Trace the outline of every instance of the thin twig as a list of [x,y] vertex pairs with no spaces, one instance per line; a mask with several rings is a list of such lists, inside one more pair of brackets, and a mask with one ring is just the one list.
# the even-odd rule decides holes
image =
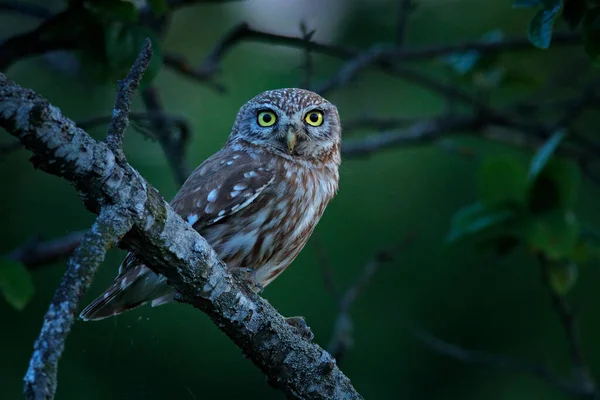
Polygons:
[[163,56],[163,61],[165,66],[172,69],[172,70],[196,81],[206,85],[218,93],[226,93],[227,91],[226,87],[222,84],[214,81],[214,70],[209,71],[194,67],[183,55],[171,53],[165,53]]
[[20,1],[0,1],[0,10],[3,10],[11,12],[19,13],[23,15],[29,16],[42,19],[47,19],[53,16],[51,12],[45,8],[38,5],[34,4],[25,3]]
[[89,286],[97,268],[104,259],[107,250],[115,245],[121,237],[125,235],[131,227],[120,220],[114,218],[108,208],[100,214],[91,230],[84,235],[78,248],[68,262],[67,269],[59,286],[45,315],[41,332],[34,345],[34,351],[26,374],[24,378],[24,393],[26,399],[33,400],[52,399],[56,391],[58,363],[63,353],[65,342],[75,318],[75,314],[81,298]]
[[330,263],[322,247],[317,247],[319,257],[323,272],[324,280],[327,289],[332,294],[336,301],[338,312],[334,325],[332,337],[328,346],[328,350],[335,359],[339,362],[353,343],[353,326],[350,314],[350,309],[360,294],[371,280],[380,267],[384,264],[391,261],[414,240],[414,234],[406,236],[396,248],[379,251],[372,259],[367,262],[363,271],[354,284],[350,286],[341,294],[336,290],[332,275],[332,271]]
[[443,116],[438,118],[422,120],[415,123],[406,129],[389,131],[364,137],[364,138],[350,140],[343,143],[342,148],[342,154],[347,157],[355,157],[366,156],[372,153],[388,148],[407,146],[418,144],[427,144],[438,139],[446,133],[466,133],[479,130],[486,123],[485,119],[479,116],[447,117]]
[[414,326],[407,327],[414,336],[432,350],[440,354],[453,358],[462,362],[529,374],[553,385],[567,394],[585,397],[589,397],[591,394],[589,388],[583,387],[568,380],[563,379],[554,372],[547,366],[541,363],[535,363],[517,359],[512,357],[479,351],[466,349],[454,344],[446,342],[438,338],[421,328]]
[[[142,122],[157,120],[163,120],[176,127],[180,130],[189,131],[189,124],[185,117],[181,116],[171,115],[166,113],[160,114],[154,114],[146,112],[130,112],[129,117],[129,121]],[[109,124],[113,116],[103,115],[105,116],[99,116],[77,121],[76,123],[81,129],[88,130],[94,128],[100,125]]]
[[361,129],[380,131],[390,130],[405,127],[418,121],[414,118],[402,117],[382,117],[365,114],[354,118],[348,118],[344,121],[343,126],[344,135],[346,136],[351,132]]
[[[310,88],[311,86],[313,71],[313,63],[311,50],[307,47],[304,51],[304,62],[302,68],[304,72],[303,81],[301,87],[306,88]],[[309,30],[306,24],[303,20],[300,24],[300,28],[303,39],[309,42],[311,41],[313,36],[316,31],[314,30]]]
[[126,162],[122,147],[123,147],[123,137],[129,123],[129,111],[133,94],[138,87],[145,71],[149,64],[152,56],[152,45],[150,39],[146,39],[142,49],[125,79],[118,81],[118,89],[113,112],[113,117],[109,125],[108,134],[105,140],[108,146],[113,152],[118,162],[124,165]]
[[6,257],[20,262],[28,268],[32,269],[38,267],[63,260],[70,256],[80,243],[85,232],[81,231],[77,231],[68,234],[63,237],[42,242],[37,237],[30,240],[7,254]]
[[573,379],[577,385],[589,392],[592,398],[596,399],[600,398],[600,393],[597,389],[596,384],[590,373],[584,358],[577,329],[576,317],[563,294],[557,292],[552,286],[550,280],[550,265],[548,260],[542,254],[539,257],[541,267],[542,281],[549,291],[551,301],[553,308],[559,319],[564,332],[572,365],[572,373]]
[[408,22],[409,17],[414,5],[411,0],[399,0],[398,8],[397,13],[397,19],[396,32],[395,43],[398,48],[402,47],[404,45]]
[[[189,168],[186,162],[185,155],[190,138],[190,133],[189,129],[173,130],[167,120],[156,118],[151,120],[151,124],[167,160],[175,180],[180,186],[184,183],[189,174]],[[158,89],[152,86],[142,89],[142,99],[149,114],[160,115],[164,115],[164,110]]]

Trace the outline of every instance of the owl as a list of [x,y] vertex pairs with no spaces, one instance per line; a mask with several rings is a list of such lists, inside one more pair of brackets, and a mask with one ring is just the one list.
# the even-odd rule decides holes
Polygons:
[[[232,273],[239,274],[254,292],[261,291],[289,266],[305,245],[338,187],[341,139],[341,126],[337,108],[318,94],[302,89],[288,88],[262,92],[241,107],[225,146],[195,169],[170,203],[176,212],[207,240]],[[81,312],[80,317],[85,320],[98,320],[130,310],[147,303],[157,306],[173,300],[174,292],[164,277],[155,273],[142,262],[135,253],[129,253],[122,262],[117,276],[110,287]]]

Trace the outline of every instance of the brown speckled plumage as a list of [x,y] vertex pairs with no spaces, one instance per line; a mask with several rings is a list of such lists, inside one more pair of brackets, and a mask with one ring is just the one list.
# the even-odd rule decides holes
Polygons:
[[[224,148],[202,163],[189,177],[171,203],[174,209],[203,236],[232,271],[246,274],[249,285],[255,290],[265,287],[290,265],[306,243],[329,202],[337,190],[340,159],[341,130],[337,108],[313,92],[299,89],[281,89],[262,93],[244,105],[239,111],[230,136]],[[138,260],[135,254],[130,253],[125,259],[113,284],[80,314],[85,319],[100,319],[123,312],[150,301],[156,305],[172,300],[173,292],[163,277],[155,274]],[[268,127],[259,126],[256,115],[266,110],[276,114],[276,123]],[[322,126],[311,126],[305,118],[310,112],[320,112],[323,116]],[[294,138],[292,147],[286,147],[285,142],[292,133]]]

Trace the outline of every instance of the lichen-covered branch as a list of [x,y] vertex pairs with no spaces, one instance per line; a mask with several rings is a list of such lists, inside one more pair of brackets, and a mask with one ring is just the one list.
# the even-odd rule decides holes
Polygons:
[[0,125],[17,138],[34,154],[32,161],[37,168],[70,181],[81,195],[88,210],[97,213],[104,207],[111,205],[114,213],[133,225],[132,231],[121,241],[121,246],[138,254],[159,273],[163,274],[180,294],[178,300],[189,303],[206,313],[242,350],[244,354],[268,376],[270,382],[291,397],[303,399],[323,399],[336,398],[357,399],[361,397],[327,352],[315,344],[302,338],[269,303],[254,293],[245,291],[229,273],[214,251],[201,236],[179,217],[153,187],[146,182],[131,166],[118,164],[113,153],[105,143],[96,141],[61,114],[60,110],[32,91],[20,87],[0,73]]
[[34,349],[27,372],[24,379],[24,390],[25,398],[29,400],[52,399],[56,391],[58,363],[65,347],[65,342],[75,318],[75,314],[78,308],[80,299],[88,288],[99,265],[104,259],[107,250],[114,245],[132,226],[131,221],[121,218],[109,206],[103,210],[90,231],[85,234],[79,246],[68,262],[67,269],[45,315],[41,332],[34,345]]

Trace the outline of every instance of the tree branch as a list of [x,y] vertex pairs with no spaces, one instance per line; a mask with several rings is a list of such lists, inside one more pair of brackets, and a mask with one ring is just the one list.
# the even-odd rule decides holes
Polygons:
[[0,10],[3,10],[22,14],[23,15],[30,16],[35,18],[44,19],[50,18],[52,14],[49,10],[36,4],[32,4],[24,3],[21,1],[0,1]]
[[402,47],[405,41],[405,38],[408,22],[409,17],[414,5],[411,0],[399,0],[398,4],[397,17],[396,35],[395,40],[395,46]]
[[34,345],[34,351],[24,381],[24,390],[25,398],[33,400],[52,399],[56,391],[58,364],[65,346],[65,342],[75,318],[75,313],[79,305],[79,301],[91,283],[92,278],[100,264],[104,259],[107,250],[118,242],[120,238],[128,232],[132,225],[126,220],[114,215],[112,208],[106,207],[100,214],[91,230],[84,235],[81,243],[68,263],[66,272],[58,288],[46,313],[40,335]]
[[129,112],[131,101],[133,94],[138,87],[145,71],[152,57],[152,47],[150,39],[146,39],[142,51],[135,61],[126,78],[118,81],[118,89],[113,112],[113,117],[109,125],[106,143],[115,156],[118,163],[122,164],[126,164],[126,159],[123,150],[123,136],[129,124]]
[[358,297],[382,265],[393,260],[397,252],[407,247],[414,239],[414,235],[407,235],[401,242],[398,249],[388,249],[377,252],[373,258],[367,262],[361,275],[357,278],[356,282],[341,293],[336,289],[333,279],[333,275],[330,263],[322,246],[317,245],[317,251],[319,256],[319,260],[323,273],[323,277],[326,288],[335,299],[338,310],[338,314],[335,320],[333,332],[328,349],[335,359],[339,362],[353,343],[353,326],[350,314],[350,309]]
[[[178,131],[174,131],[166,119],[152,118],[150,122],[166,157],[175,180],[178,185],[182,185],[188,177],[190,171],[185,159],[185,155],[190,136],[189,129],[181,129]],[[164,115],[164,108],[161,101],[159,92],[156,87],[150,86],[142,90],[142,99],[149,115]]]
[[81,195],[88,210],[97,213],[108,205],[114,207],[114,214],[133,224],[133,229],[121,242],[121,246],[136,253],[158,273],[163,274],[179,293],[177,300],[190,304],[206,313],[222,331],[226,333],[245,355],[267,375],[272,384],[293,398],[312,399],[340,398],[353,399],[361,398],[329,354],[317,345],[302,338],[270,304],[257,295],[244,289],[231,275],[204,239],[177,215],[157,191],[130,166],[116,163],[114,154],[105,143],[96,141],[62,115],[58,109],[30,90],[23,89],[0,74],[0,125],[17,138],[34,154],[32,161],[38,168],[71,182]]
[[590,397],[592,393],[590,392],[589,388],[581,386],[573,382],[563,379],[545,365],[540,363],[534,363],[507,356],[472,350],[465,349],[455,344],[446,342],[434,336],[430,333],[422,329],[412,325],[409,329],[414,336],[432,350],[438,353],[458,360],[467,363],[487,366],[493,368],[504,369],[532,375],[551,384],[565,393],[572,395],[584,397]]
[[539,255],[540,260],[542,277],[542,281],[549,291],[552,305],[559,319],[564,331],[573,370],[573,379],[577,385],[585,389],[593,399],[600,399],[600,394],[585,362],[577,330],[576,317],[562,294],[556,292],[553,288],[550,282],[549,262],[544,256]]
[[6,255],[7,258],[18,261],[27,267],[31,269],[62,260],[70,256],[79,245],[85,232],[81,231],[77,231],[60,238],[42,242],[35,238],[23,244]]

